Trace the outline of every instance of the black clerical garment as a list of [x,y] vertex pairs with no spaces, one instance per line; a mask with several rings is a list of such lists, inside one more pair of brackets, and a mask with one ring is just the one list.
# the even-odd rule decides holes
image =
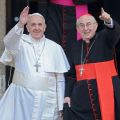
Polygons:
[[[120,16],[118,15],[118,11],[120,11],[120,0],[102,0],[103,6],[104,9],[111,15],[113,19],[117,20],[119,23],[120,25]],[[119,75],[120,77],[120,48],[119,50],[120,46],[120,41],[119,41],[116,47],[116,57],[115,55],[117,62],[117,66]]]
[[[105,84],[103,84],[102,89],[103,92],[107,90],[108,86],[107,82],[111,82],[111,89],[113,86],[113,93],[109,93],[109,95],[113,94],[113,98],[111,97],[114,101],[114,106],[113,110],[116,114],[113,113],[108,115],[105,114],[107,113],[102,113],[101,106],[101,99],[104,99],[104,97],[108,97],[107,93],[101,97],[103,98],[100,98],[100,93],[98,90],[98,83],[96,78],[92,79],[87,79],[79,80],[76,76],[77,73],[78,75],[78,71],[76,71],[76,66],[78,66],[82,63],[83,64],[88,64],[86,65],[93,64],[97,64],[106,63],[102,66],[101,73],[98,75],[103,75],[103,77],[100,81],[104,80],[104,73],[106,78],[108,72],[111,72],[112,67],[108,65],[105,69],[104,66],[107,62],[112,61],[113,61],[114,57],[114,48],[118,41],[120,37],[120,27],[115,21],[114,23],[114,27],[112,28],[104,27],[106,28],[99,32],[91,39],[89,44],[88,44],[81,40],[80,41],[76,41],[72,46],[70,54],[71,58],[70,61],[71,67],[70,71],[66,74],[66,83],[65,96],[71,98],[71,107],[69,108],[67,104],[64,104],[64,120],[106,120],[108,119],[104,119],[103,116],[108,116],[105,118],[111,118],[108,120],[116,120],[120,120],[120,81],[119,77],[115,74],[111,75],[108,80]],[[83,69],[83,75],[87,70],[86,68],[84,71]],[[105,104],[104,107],[106,106],[109,107],[109,105]],[[84,63],[83,62],[86,58],[86,62]],[[97,75],[97,70],[95,71]],[[115,118],[116,119],[113,119],[114,117],[115,114]],[[110,101],[112,100],[108,100],[108,102]],[[114,68],[114,63],[113,66]],[[99,73],[99,68],[98,71]]]
[[[50,39],[56,42],[61,45],[64,49],[65,53],[68,55],[71,46],[74,41],[77,40],[76,22],[76,7],[80,6],[81,5],[87,5],[88,7],[88,12],[95,16],[96,19],[98,20],[100,12],[101,4],[100,0],[39,0],[39,8],[38,12],[42,14],[43,14],[46,19],[47,28],[46,29],[45,35]],[[67,2],[65,1],[71,1],[69,2],[73,5],[67,4],[69,5],[65,4]],[[79,12],[81,12],[80,9]],[[62,1],[64,2],[61,2]]]

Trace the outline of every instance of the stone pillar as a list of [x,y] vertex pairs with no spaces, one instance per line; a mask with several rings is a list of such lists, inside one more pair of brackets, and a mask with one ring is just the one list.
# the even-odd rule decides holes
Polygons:
[[[3,50],[4,52],[3,38],[6,32],[6,0],[0,0],[0,18],[1,16],[0,23],[0,55],[1,57]],[[5,67],[1,62],[0,65],[0,95],[1,97],[5,89]]]

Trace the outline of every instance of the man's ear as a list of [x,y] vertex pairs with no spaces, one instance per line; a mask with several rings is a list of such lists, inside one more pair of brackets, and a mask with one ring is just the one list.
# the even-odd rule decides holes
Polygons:
[[44,31],[45,31],[47,27],[45,23]]
[[96,31],[98,27],[98,23],[96,21],[95,25],[96,23],[95,28]]

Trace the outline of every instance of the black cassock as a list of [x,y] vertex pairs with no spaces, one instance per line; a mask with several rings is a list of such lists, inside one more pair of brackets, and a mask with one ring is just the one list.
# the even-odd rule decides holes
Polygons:
[[88,6],[88,9],[89,13],[93,14],[96,18],[98,20],[101,9],[101,0],[64,0],[67,1],[73,1],[73,5],[64,5],[56,3],[56,4],[51,1],[55,1],[57,2],[62,0],[39,0],[39,5],[38,12],[39,12],[44,15],[45,19],[46,17],[46,22],[47,26],[45,34],[48,38],[56,42],[61,45],[64,49],[67,56],[70,50],[71,45],[76,39],[77,41],[76,24],[76,11],[75,7],[83,4]]
[[[103,6],[103,7],[105,10],[106,11],[112,16],[112,18],[119,22],[120,25],[120,16],[118,15],[118,11],[120,11],[120,0],[110,0],[112,1],[106,0],[102,0]],[[120,48],[119,50],[120,46],[120,41],[119,41],[116,47],[116,57],[118,70],[119,76],[120,74],[120,53],[119,55],[120,51]]]
[[[120,29],[119,25],[115,22],[114,23],[114,27],[111,29],[107,27],[101,31],[99,32],[91,39],[89,44],[88,44],[81,40],[82,41],[76,41],[72,46],[70,54],[71,57],[70,62],[71,67],[70,71],[66,74],[66,83],[65,96],[68,97],[68,96],[71,97],[71,108],[68,107],[68,104],[64,104],[64,120],[102,120],[101,115],[102,117],[101,113],[99,100],[98,87],[96,80],[96,79],[87,80],[83,80],[77,81],[76,78],[76,73],[75,66],[81,64],[82,43],[83,45],[83,55],[82,59],[83,61],[86,56],[87,52],[89,51],[87,58],[87,64],[92,63],[97,63],[109,61],[114,59],[114,49],[120,37]],[[114,90],[114,94],[115,112],[115,120],[120,120],[120,79],[117,77],[119,76],[110,76],[112,77],[111,82],[112,80],[112,85]],[[107,86],[108,85],[104,86],[104,90],[108,89],[107,88]],[[108,72],[110,69],[112,68],[108,68]],[[85,69],[84,73],[86,71]],[[91,49],[90,51],[88,50]]]

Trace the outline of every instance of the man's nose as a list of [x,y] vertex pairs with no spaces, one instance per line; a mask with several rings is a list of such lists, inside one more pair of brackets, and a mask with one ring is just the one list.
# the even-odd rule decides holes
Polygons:
[[39,25],[37,25],[34,27],[38,30],[39,29]]
[[88,28],[88,26],[86,25],[84,25],[84,29],[87,30]]

